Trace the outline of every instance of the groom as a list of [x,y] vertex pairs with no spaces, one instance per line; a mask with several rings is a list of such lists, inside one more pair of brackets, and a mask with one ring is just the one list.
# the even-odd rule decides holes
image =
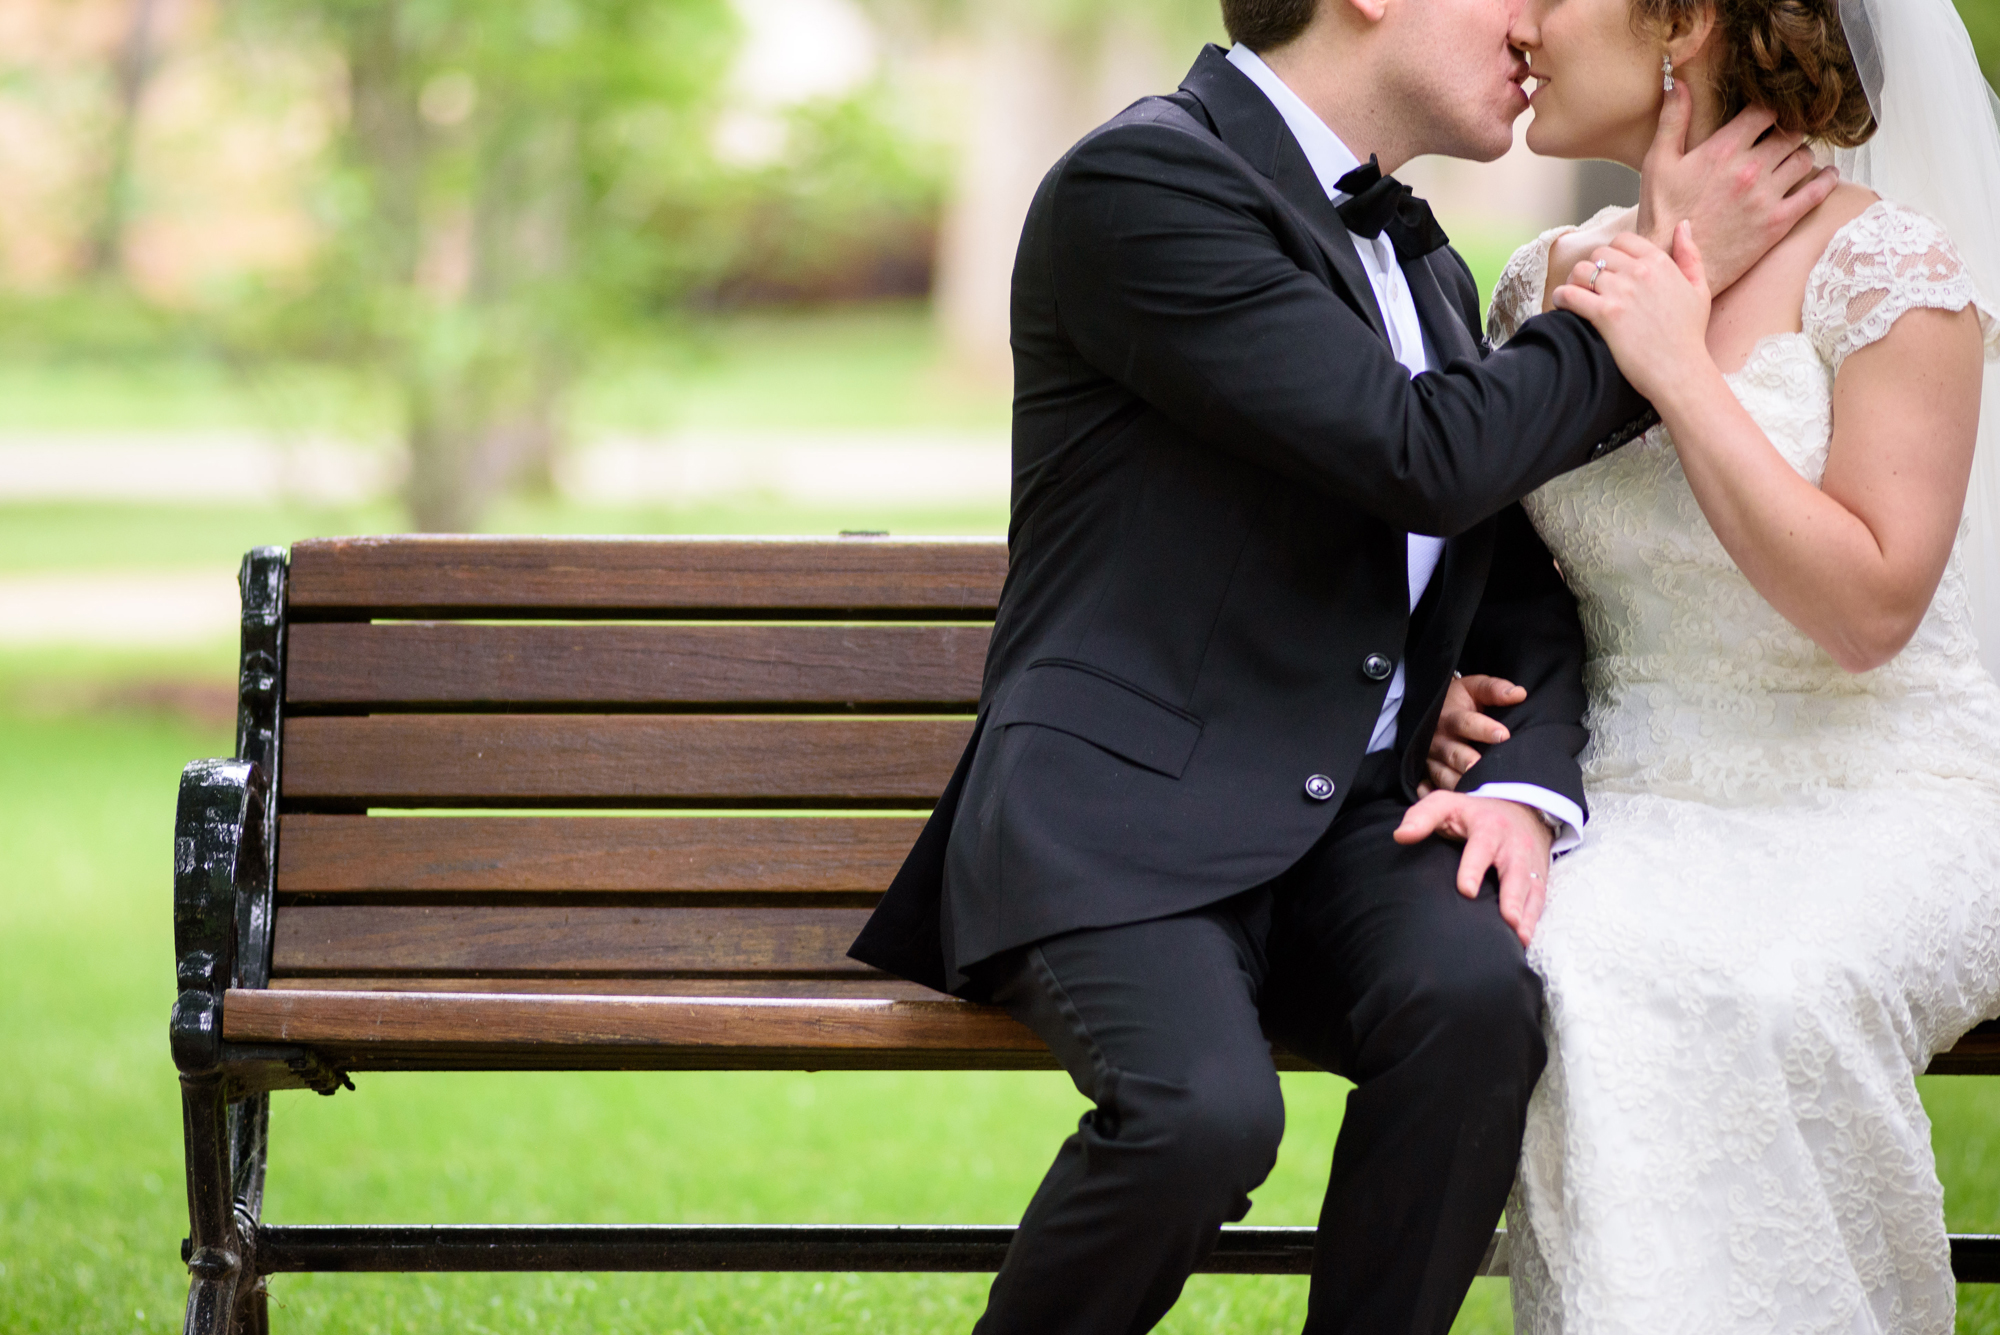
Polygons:
[[[1380,173],[1424,152],[1491,160],[1508,147],[1527,69],[1507,41],[1517,0],[1223,0],[1234,51],[1206,50],[1176,94],[1142,101],[1084,139],[1048,174],[1028,217],[1014,276],[1015,430],[1010,559],[973,740],[908,862],[853,949],[855,957],[943,990],[1000,1003],[1043,1037],[1092,1104],[1030,1203],[978,1329],[985,1332],[1143,1332],[1159,1319],[1273,1164],[1284,1115],[1267,1035],[1353,1082],[1313,1260],[1309,1331],[1445,1332],[1470,1284],[1513,1177],[1525,1103],[1542,1066],[1538,983],[1523,960],[1551,847],[1580,837],[1581,635],[1574,603],[1516,501],[1546,480],[1617,449],[1653,420],[1588,325],[1566,313],[1538,317],[1497,353],[1481,341],[1475,283],[1420,201]],[[1692,214],[1712,270],[1733,278],[1829,189],[1782,143],[1723,133],[1686,158],[1666,132],[1647,194],[1659,235]],[[1450,792],[1411,805],[1440,704],[1456,666],[1529,688],[1503,719],[1511,732]]]

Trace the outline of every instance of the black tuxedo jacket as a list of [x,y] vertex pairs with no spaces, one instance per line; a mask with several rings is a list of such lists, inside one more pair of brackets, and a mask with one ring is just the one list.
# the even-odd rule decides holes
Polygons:
[[[934,815],[852,952],[854,957],[939,989],[972,993],[965,970],[998,953],[1060,932],[1159,918],[1223,899],[1281,874],[1325,833],[1378,721],[1394,660],[1409,666],[1398,736],[1404,782],[1413,791],[1453,668],[1499,673],[1527,687],[1528,700],[1505,716],[1513,739],[1490,750],[1465,784],[1521,780],[1584,800],[1576,757],[1583,745],[1582,635],[1574,602],[1517,502],[1525,493],[1629,440],[1654,418],[1587,323],[1564,312],[1534,318],[1497,353],[1482,344],[1476,287],[1463,261],[1448,249],[1404,265],[1437,371],[1412,378],[1394,358],[1354,243],[1274,105],[1212,46],[1175,95],[1143,100],[1082,140],[1046,176],[1028,216],[1013,279],[1014,423],[1010,564],[985,671],[978,729]],[[1423,602],[1409,608],[1406,533],[1450,540]]]

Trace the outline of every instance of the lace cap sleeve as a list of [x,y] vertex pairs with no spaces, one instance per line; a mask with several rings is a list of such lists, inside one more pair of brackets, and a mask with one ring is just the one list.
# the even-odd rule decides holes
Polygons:
[[[1579,228],[1567,225],[1545,231],[1514,253],[1495,285],[1487,323],[1488,338],[1496,348],[1511,338],[1528,319],[1541,312],[1553,245],[1560,236]],[[1623,212],[1619,206],[1610,206],[1586,221],[1582,226],[1591,227],[1609,214]]]
[[1828,365],[1837,372],[1848,355],[1885,337],[1902,314],[1914,309],[1961,310],[1970,305],[1977,309],[1988,361],[2000,360],[2000,317],[1976,289],[1961,257],[1940,224],[1921,212],[1880,200],[1838,230],[1808,279],[1801,326]]

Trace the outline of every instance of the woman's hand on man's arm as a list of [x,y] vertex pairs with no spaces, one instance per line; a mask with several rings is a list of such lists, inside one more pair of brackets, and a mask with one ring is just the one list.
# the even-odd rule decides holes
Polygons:
[[1483,756],[1477,747],[1506,742],[1512,734],[1503,724],[1481,711],[1520,704],[1528,697],[1525,688],[1497,676],[1475,674],[1455,678],[1450,687],[1426,756],[1429,781],[1418,788],[1421,797],[1436,791],[1455,791],[1459,782]]

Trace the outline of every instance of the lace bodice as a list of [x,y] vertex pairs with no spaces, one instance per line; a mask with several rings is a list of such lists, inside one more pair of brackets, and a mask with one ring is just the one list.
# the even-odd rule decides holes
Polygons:
[[[1622,450],[1550,483],[1527,499],[1529,513],[1578,595],[1590,648],[1588,667],[1593,742],[1584,759],[1589,786],[1752,803],[1871,784],[1946,782],[1954,776],[2000,777],[1991,737],[2000,736],[2000,691],[1979,663],[1962,569],[1955,551],[1931,608],[1907,649],[1882,669],[1851,675],[1775,611],[1737,570],[1698,508],[1666,429],[1658,427]],[[1799,330],[1765,337],[1727,382],[1783,458],[1815,484],[1824,472],[1831,442],[1833,378],[1849,354],[1881,338],[1910,309],[1978,306],[1989,357],[2000,356],[2000,322],[1982,305],[1948,236],[1927,216],[1881,201],[1839,229],[1809,276]],[[1553,231],[1516,253],[1496,288],[1489,332],[1501,343],[1541,306]]]

